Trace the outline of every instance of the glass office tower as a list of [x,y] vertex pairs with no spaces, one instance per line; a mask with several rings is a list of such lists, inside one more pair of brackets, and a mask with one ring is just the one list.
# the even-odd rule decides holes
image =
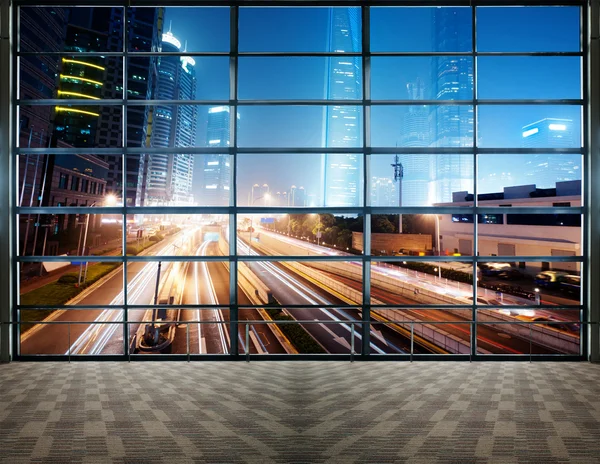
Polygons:
[[[324,206],[358,206],[360,202],[360,158],[355,154],[324,154]],[[361,137],[362,127],[359,106],[330,105],[324,109],[324,147],[357,147],[361,145]],[[357,100],[361,98],[362,79],[360,66],[361,57],[336,56],[327,59],[326,90],[326,100]],[[360,26],[360,8],[331,8],[329,12],[328,25],[328,52],[360,52],[361,31]]]

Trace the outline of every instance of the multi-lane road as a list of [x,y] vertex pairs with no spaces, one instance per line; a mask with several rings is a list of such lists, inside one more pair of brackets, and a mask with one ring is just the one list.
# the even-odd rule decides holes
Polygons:
[[[126,336],[128,346],[135,347],[134,338],[140,334],[139,326],[152,320],[152,311],[141,309],[129,310],[130,331],[123,329],[123,310],[111,308],[124,304],[123,271],[122,266],[84,291],[71,303],[79,305],[100,305],[103,309],[80,309],[55,311],[48,320],[72,324],[39,324],[21,337],[21,354],[123,354]],[[228,354],[231,349],[230,271],[228,261],[191,261],[182,263],[162,262],[160,289],[171,270],[178,282],[176,300],[183,305],[195,305],[199,308],[181,310],[173,341],[167,352],[178,354]],[[360,309],[337,307],[349,303],[347,298],[286,263],[265,260],[246,262],[249,268],[271,292],[275,300],[282,305],[286,314],[299,321],[311,321],[315,323],[300,323],[305,331],[328,353],[345,354],[350,353],[352,325],[355,329],[354,348],[359,353],[362,345],[360,323],[362,316]],[[292,343],[274,325],[250,324],[249,348],[246,344],[244,321],[262,321],[265,312],[257,308],[242,307],[237,310],[239,352],[284,354],[295,351]],[[219,248],[213,237],[207,239],[197,227],[188,227],[156,244],[147,253],[153,256],[193,255],[199,257],[220,255]],[[129,305],[152,305],[157,287],[157,262],[129,262],[127,269],[127,300]],[[371,354],[407,353],[410,349],[410,341],[405,328],[389,324],[371,325],[368,349]],[[493,353],[529,353],[529,341],[508,335],[498,327],[479,325],[477,335],[478,348]],[[465,341],[470,340],[469,313],[463,318],[457,313],[433,309],[407,308],[403,313],[415,320],[453,322],[444,326],[444,331]],[[460,297],[468,295],[470,286],[451,286],[426,274],[404,271],[392,267],[374,266],[372,272],[418,283],[420,287]],[[305,249],[308,254],[347,254],[267,231],[261,230],[280,251],[291,245]],[[380,303],[393,305],[419,305],[417,300],[372,286],[370,295]],[[324,275],[358,291],[362,289],[362,281],[320,270]],[[415,353],[444,352],[441,348],[417,336],[413,348]],[[248,248],[247,242],[238,238],[238,254],[259,256],[263,252],[259,246]],[[237,287],[238,306],[258,305],[247,290]],[[545,347],[532,344],[533,353],[553,352]],[[374,320],[385,323],[385,316],[374,307]],[[359,266],[359,263],[347,262],[348,266]],[[510,304],[517,304],[509,297]],[[359,305],[360,301],[350,302]]]

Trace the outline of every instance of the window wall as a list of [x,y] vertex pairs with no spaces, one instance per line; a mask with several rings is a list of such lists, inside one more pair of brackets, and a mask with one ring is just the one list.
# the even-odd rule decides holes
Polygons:
[[585,184],[587,153],[585,21],[582,4],[504,6],[410,5],[399,1],[395,6],[356,2],[350,6],[294,5],[271,1],[272,6],[206,6],[40,7],[19,3],[15,43],[14,194],[14,351],[23,359],[35,356],[65,359],[73,357],[219,359],[299,357],[376,359],[526,357],[541,359],[585,356],[586,285]]

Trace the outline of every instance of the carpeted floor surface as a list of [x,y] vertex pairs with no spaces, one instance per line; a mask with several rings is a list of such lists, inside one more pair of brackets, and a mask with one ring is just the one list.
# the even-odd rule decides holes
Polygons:
[[111,463],[247,463],[389,463],[600,463],[600,366],[583,363],[407,363],[289,362],[108,363],[16,363],[0,366],[0,462]]

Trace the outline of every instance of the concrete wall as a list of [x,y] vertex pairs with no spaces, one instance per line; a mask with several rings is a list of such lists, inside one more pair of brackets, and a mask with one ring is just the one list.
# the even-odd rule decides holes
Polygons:
[[[374,255],[384,251],[389,254],[393,252],[397,252],[402,249],[419,252],[424,252],[432,249],[432,236],[427,234],[401,234],[371,233],[371,251]],[[363,233],[359,232],[352,232],[352,247],[363,252]]]

